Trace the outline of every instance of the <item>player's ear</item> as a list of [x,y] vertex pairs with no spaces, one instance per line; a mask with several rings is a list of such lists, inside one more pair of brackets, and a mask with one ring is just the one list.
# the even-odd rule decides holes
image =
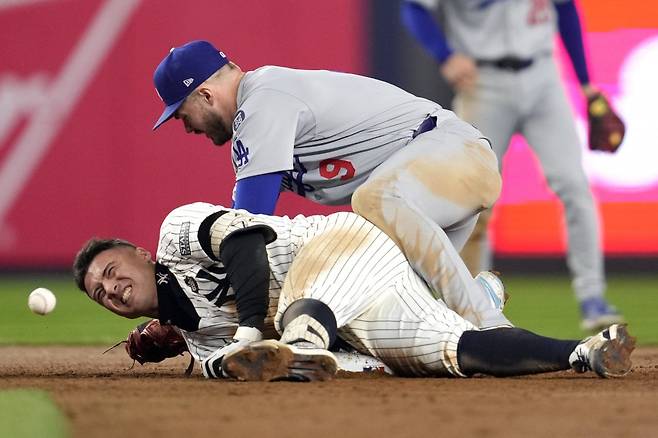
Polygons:
[[197,90],[199,98],[205,103],[212,105],[214,96],[212,92],[209,88],[205,87],[201,87]]
[[136,249],[136,253],[137,253],[139,257],[146,261],[150,262],[152,261],[151,254],[149,251],[141,247],[137,247]]

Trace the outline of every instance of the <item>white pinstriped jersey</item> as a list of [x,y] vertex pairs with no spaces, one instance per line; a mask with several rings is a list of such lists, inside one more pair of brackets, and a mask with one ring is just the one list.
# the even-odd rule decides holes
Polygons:
[[552,3],[564,2],[569,0],[409,0],[429,8],[439,10],[442,16],[442,28],[452,48],[456,51],[477,59],[493,60],[508,56],[513,56],[526,59],[552,53],[556,28],[556,15]]
[[[220,347],[231,341],[238,324],[238,320],[233,291],[228,282],[223,264],[209,255],[199,240],[199,232],[204,220],[213,213],[224,212],[209,230],[213,254],[218,254],[222,239],[234,230],[259,225],[266,225],[275,231],[277,239],[266,247],[270,264],[270,303],[265,328],[265,335],[271,337],[276,335],[272,322],[281,288],[291,262],[301,247],[301,243],[310,226],[326,219],[322,216],[298,216],[294,218],[253,215],[243,210],[234,210],[206,203],[196,203],[178,207],[166,217],[161,227],[156,260],[158,264],[158,296],[164,298],[176,294],[178,299],[167,300],[160,305],[162,314],[164,303],[166,316],[179,317],[181,308],[187,307],[186,318],[169,321],[181,329],[192,354],[196,359],[201,360]],[[175,283],[164,277],[167,273],[163,266],[177,279]],[[167,303],[173,300],[175,309],[167,313]]]
[[156,266],[160,319],[179,327],[192,355],[200,361],[230,341],[238,325],[238,318],[231,288],[227,284],[223,266],[215,257],[224,238],[235,230],[268,226],[277,236],[266,246],[271,273],[269,294],[270,298],[265,337],[275,337],[273,322],[278,326],[282,313],[292,301],[302,297],[313,297],[326,303],[334,312],[341,336],[361,352],[381,359],[399,375],[425,375],[460,374],[456,358],[457,344],[462,331],[476,328],[448,308],[443,302],[433,298],[426,284],[413,270],[395,243],[372,224],[354,213],[342,212],[326,216],[298,216],[294,218],[254,215],[242,210],[234,210],[205,203],[194,203],[174,209],[162,224]]
[[286,171],[282,189],[295,192],[316,202],[334,205],[350,203],[352,193],[364,182],[373,170],[411,140],[413,132],[429,114],[436,115],[438,122],[455,117],[453,113],[430,101],[413,95],[388,83],[357,75],[327,71],[310,71],[271,66],[265,66],[245,74],[239,86],[237,99],[238,109],[233,125],[232,160],[237,179],[273,172]]

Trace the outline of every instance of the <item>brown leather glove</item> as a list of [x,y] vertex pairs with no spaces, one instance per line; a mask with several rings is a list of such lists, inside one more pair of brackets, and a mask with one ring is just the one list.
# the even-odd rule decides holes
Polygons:
[[[125,342],[125,349],[130,358],[138,362],[142,365],[148,362],[160,362],[167,358],[174,357],[178,355],[182,355],[185,351],[189,351],[183,337],[180,333],[177,328],[171,325],[161,325],[159,321],[154,319],[139,325],[129,333],[126,340],[121,341],[103,352],[104,354]],[[193,369],[194,363],[194,357],[190,355],[191,359],[185,374],[190,375]]]
[[590,149],[613,153],[617,151],[623,140],[625,132],[625,125],[618,115],[613,110],[605,96],[600,93],[596,93],[588,99],[589,145]]
[[182,336],[174,326],[170,325],[163,325],[155,319],[139,325],[129,333],[125,346],[126,351],[131,358],[142,364],[149,362],[160,362],[167,358],[174,357],[188,351],[187,346]]

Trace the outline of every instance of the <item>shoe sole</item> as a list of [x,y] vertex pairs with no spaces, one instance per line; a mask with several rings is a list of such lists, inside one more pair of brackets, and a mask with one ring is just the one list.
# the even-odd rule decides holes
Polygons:
[[295,381],[302,382],[331,380],[336,374],[338,366],[336,361],[332,354],[326,350],[318,349],[301,349],[275,341],[260,341],[248,345],[225,357],[222,362],[222,368],[228,376],[241,381]]
[[626,325],[618,325],[616,331],[616,337],[608,341],[600,348],[592,352],[592,357],[593,371],[602,378],[619,377],[626,375],[630,372],[632,365],[630,357],[636,343],[636,339],[629,334]]

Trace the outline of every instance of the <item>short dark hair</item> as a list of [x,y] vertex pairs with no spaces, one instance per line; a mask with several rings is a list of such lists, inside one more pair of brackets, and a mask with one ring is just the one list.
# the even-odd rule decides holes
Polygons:
[[137,247],[130,242],[120,239],[115,238],[107,239],[93,238],[88,241],[85,244],[77,254],[74,261],[72,270],[75,282],[78,288],[82,291],[86,293],[84,282],[84,280],[90,265],[98,254],[104,251],[117,247],[125,246],[135,248]]

